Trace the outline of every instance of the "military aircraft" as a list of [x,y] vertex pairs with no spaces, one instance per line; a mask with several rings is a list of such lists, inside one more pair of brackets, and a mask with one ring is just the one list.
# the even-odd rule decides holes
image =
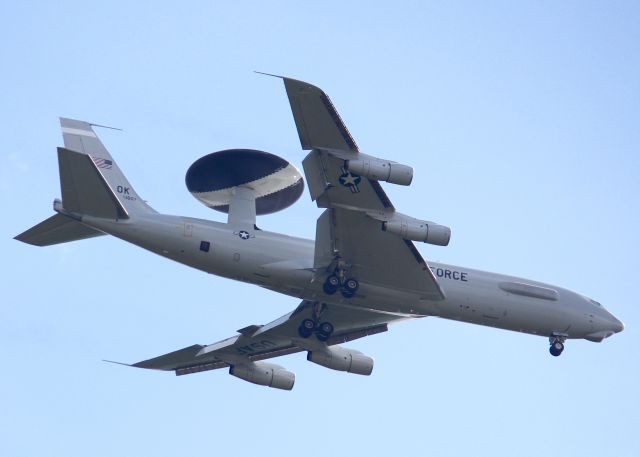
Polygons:
[[256,215],[278,211],[294,203],[304,190],[304,180],[297,168],[278,156],[260,151],[240,149],[215,152],[196,161],[187,171],[186,184],[193,195],[207,206],[228,214],[227,223],[161,214],[152,209],[136,192],[95,133],[90,123],[64,118],[60,119],[65,148],[58,148],[61,198],[53,201],[54,215],[15,238],[38,247],[110,234],[162,256],[209,273],[261,286],[302,300],[293,311],[265,325],[249,325],[230,338],[208,345],[195,345],[130,365],[134,367],[171,371],[181,375],[228,367],[230,375],[257,384],[290,391],[296,375],[280,366],[262,360],[303,351],[309,361],[331,369],[363,375],[371,375],[374,359],[339,344],[388,330],[388,325],[402,320],[433,316],[548,337],[552,356],[561,355],[566,339],[583,339],[598,342],[624,329],[624,324],[594,300],[566,289],[530,280],[434,262],[426,262],[413,242],[447,246],[451,233],[448,227],[398,213],[379,182],[408,186],[412,182],[413,168],[396,162],[367,155],[360,151],[328,96],[316,86],[282,76],[303,150],[310,150],[302,164],[311,198],[323,211],[317,221],[315,241],[258,229]]

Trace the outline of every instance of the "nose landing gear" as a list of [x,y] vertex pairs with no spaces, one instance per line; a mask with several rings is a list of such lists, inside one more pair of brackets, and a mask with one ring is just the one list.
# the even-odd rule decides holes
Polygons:
[[550,346],[549,351],[552,356],[557,357],[561,355],[564,350],[564,342],[566,339],[566,337],[558,335],[553,335],[549,337]]

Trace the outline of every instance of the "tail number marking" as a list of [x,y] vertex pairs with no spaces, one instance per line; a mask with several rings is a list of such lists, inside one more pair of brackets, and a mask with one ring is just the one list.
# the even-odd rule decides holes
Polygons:
[[123,198],[127,200],[133,201],[137,200],[137,198],[130,195],[130,187],[127,187],[119,185],[116,188],[117,192],[122,195]]

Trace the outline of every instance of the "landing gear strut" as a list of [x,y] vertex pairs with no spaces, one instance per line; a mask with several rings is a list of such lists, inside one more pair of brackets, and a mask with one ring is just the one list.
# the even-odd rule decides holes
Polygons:
[[549,339],[550,345],[549,351],[552,356],[556,357],[560,356],[564,349],[564,342],[566,339],[566,337],[556,335],[552,335]]

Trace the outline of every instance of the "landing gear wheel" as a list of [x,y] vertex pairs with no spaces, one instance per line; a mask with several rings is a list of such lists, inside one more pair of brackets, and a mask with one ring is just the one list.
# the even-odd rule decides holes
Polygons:
[[304,319],[301,323],[299,329],[298,327],[298,332],[301,337],[305,338],[309,338],[315,329],[316,327],[316,323],[311,319]]
[[327,341],[333,332],[333,324],[330,322],[323,322],[323,323],[319,325],[316,329],[316,335],[320,341]]
[[344,283],[341,291],[342,295],[346,298],[350,298],[354,296],[359,287],[359,284],[357,280],[353,278],[348,278]]
[[316,327],[316,323],[311,319],[304,319],[301,324],[301,328],[302,327],[310,331],[313,331]]
[[341,292],[343,296],[343,297],[348,298],[352,298],[354,295],[354,293],[349,291],[345,289],[344,288]]
[[337,287],[335,287],[331,286],[328,282],[325,282],[323,285],[323,291],[328,295],[332,295],[336,293],[337,289]]
[[329,337],[330,337],[334,330],[334,329],[333,325],[329,322],[322,322],[317,328],[317,330],[316,335],[318,339],[319,340],[323,342],[327,341]]
[[323,289],[326,294],[331,295],[333,294],[338,290],[340,283],[338,276],[334,275],[330,275],[326,280],[323,285]]
[[563,352],[564,348],[563,342],[557,341],[553,343],[552,344],[549,349],[550,354],[554,356],[555,357],[559,356]]
[[333,325],[329,322],[324,322],[320,324],[318,328],[320,332],[329,335],[333,333],[334,329]]
[[359,283],[356,279],[352,278],[348,278],[345,282],[344,286],[345,290],[349,292],[353,295],[357,291],[359,287]]

